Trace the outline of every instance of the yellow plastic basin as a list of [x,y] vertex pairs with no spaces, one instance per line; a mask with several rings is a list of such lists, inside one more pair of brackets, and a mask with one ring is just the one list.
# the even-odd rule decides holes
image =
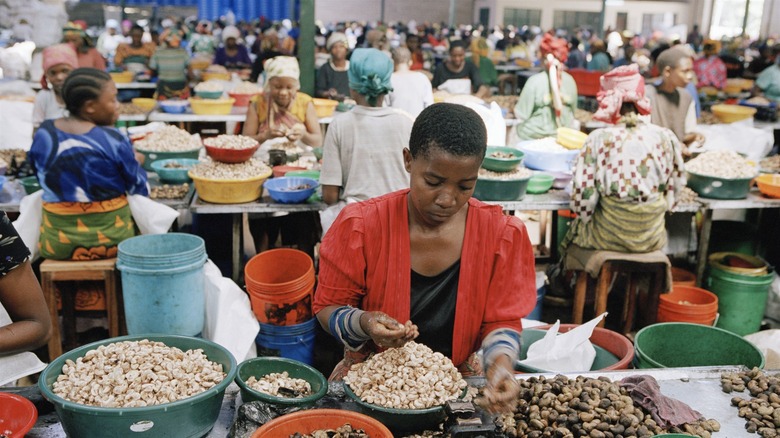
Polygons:
[[156,105],[157,101],[151,98],[133,98],[131,101],[133,105],[134,105],[146,112],[148,112],[154,109]]
[[127,71],[122,72],[113,72],[109,73],[114,83],[128,83],[133,82],[135,75],[133,72]]
[[313,98],[313,104],[318,118],[323,118],[332,116],[339,101],[319,98]]
[[235,99],[231,98],[225,99],[212,99],[190,98],[189,100],[193,113],[199,115],[227,115],[231,113],[232,107]]
[[771,197],[776,198],[780,198],[780,174],[762,174],[756,178],[756,182],[760,192],[765,195]]
[[204,178],[193,175],[192,171],[188,172],[189,177],[192,178],[199,197],[203,200],[208,202],[222,204],[234,204],[251,202],[256,200],[261,196],[264,182],[271,176],[272,172],[270,169],[265,173],[251,178],[240,180],[220,180]]
[[756,108],[746,107],[746,106],[723,104],[712,105],[711,109],[712,113],[723,123],[731,123],[750,118],[757,112]]
[[583,146],[587,138],[587,134],[571,128],[561,127],[556,130],[557,135],[556,142],[568,149],[581,149]]

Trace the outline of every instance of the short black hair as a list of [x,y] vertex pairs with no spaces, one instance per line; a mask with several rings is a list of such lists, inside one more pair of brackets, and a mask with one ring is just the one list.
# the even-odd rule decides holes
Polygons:
[[143,34],[144,30],[145,29],[141,26],[137,24],[135,24],[131,27],[130,32],[137,30],[140,30]]
[[463,105],[448,103],[438,103],[425,108],[417,117],[412,128],[409,145],[410,152],[413,158],[423,157],[428,159],[431,148],[437,148],[455,156],[466,157],[478,157],[481,161],[485,155],[487,144],[487,133],[485,125],[480,116],[473,110]]
[[450,52],[454,49],[459,47],[464,49],[465,51],[466,49],[466,45],[465,41],[461,40],[455,40],[450,43],[449,53]]
[[111,76],[106,72],[93,68],[79,68],[72,71],[67,77],[62,88],[62,97],[65,103],[67,110],[73,115],[78,115],[83,105],[90,100],[98,99],[102,91],[105,84],[112,81]]

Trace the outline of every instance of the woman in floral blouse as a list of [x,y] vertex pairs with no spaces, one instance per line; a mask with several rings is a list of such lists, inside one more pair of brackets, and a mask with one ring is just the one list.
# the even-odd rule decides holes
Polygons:
[[39,283],[30,265],[30,253],[11,223],[4,211],[0,211],[0,307],[4,307],[11,319],[11,323],[0,327],[0,355],[32,350],[46,343],[50,337],[51,325],[48,308]]
[[673,204],[676,196],[684,186],[682,146],[672,131],[646,122],[637,116],[650,114],[650,102],[644,95],[644,83],[635,64],[615,68],[601,77],[601,90],[598,95],[599,109],[593,118],[615,125],[593,131],[589,136],[576,163],[574,171],[571,208],[578,216],[564,240],[564,247],[574,244],[582,248],[637,253],[651,252],[662,248],[666,241],[664,214]]

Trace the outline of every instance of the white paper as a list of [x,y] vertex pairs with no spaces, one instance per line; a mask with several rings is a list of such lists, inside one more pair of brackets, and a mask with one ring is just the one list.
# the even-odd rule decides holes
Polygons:
[[35,260],[39,257],[38,248],[38,244],[40,237],[40,230],[42,219],[42,201],[43,191],[40,190],[32,194],[27,195],[21,199],[19,208],[20,213],[16,221],[12,222],[14,227],[27,247],[31,254],[31,261]]
[[445,91],[454,94],[471,94],[472,85],[470,79],[449,79],[437,87],[438,90]]
[[697,125],[695,131],[704,135],[705,139],[704,144],[699,147],[690,148],[691,152],[717,151],[724,150],[733,151],[744,155],[749,159],[757,162],[769,153],[774,143],[773,132],[755,128],[750,124],[737,122],[729,124],[703,125]]
[[145,196],[139,195],[131,195],[127,197],[133,218],[139,229],[142,234],[162,234],[167,233],[173,223],[179,216],[178,211],[161,203],[155,201]]
[[212,261],[208,260],[204,266],[206,311],[203,334],[204,338],[220,344],[231,352],[238,362],[248,358],[256,357],[255,339],[259,331],[259,324],[254,313],[252,312],[249,298],[231,279],[223,277],[220,271]]
[[543,370],[557,372],[583,372],[590,371],[596,356],[596,351],[589,339],[595,327],[607,314],[606,312],[592,320],[563,334],[558,334],[560,319],[548,330],[543,338],[529,346],[526,359],[519,362],[524,365]]

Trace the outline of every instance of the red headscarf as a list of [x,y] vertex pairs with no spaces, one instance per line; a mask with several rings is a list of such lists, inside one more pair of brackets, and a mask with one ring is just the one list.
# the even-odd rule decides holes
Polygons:
[[568,57],[569,52],[568,43],[566,39],[556,37],[550,33],[545,33],[540,44],[540,50],[544,59],[547,54],[551,54],[562,63],[565,63]]
[[637,63],[618,67],[602,75],[600,79],[601,89],[597,96],[599,108],[594,115],[593,119],[613,124],[617,123],[621,116],[620,112],[623,102],[633,102],[641,115],[651,114],[651,103],[645,96],[645,85],[644,80],[640,74]]
[[78,59],[76,51],[71,44],[65,43],[50,46],[44,49],[42,53],[42,63],[44,74],[41,80],[41,84],[44,89],[48,88],[45,76],[48,69],[59,64],[66,64],[70,66],[74,69],[78,68]]

